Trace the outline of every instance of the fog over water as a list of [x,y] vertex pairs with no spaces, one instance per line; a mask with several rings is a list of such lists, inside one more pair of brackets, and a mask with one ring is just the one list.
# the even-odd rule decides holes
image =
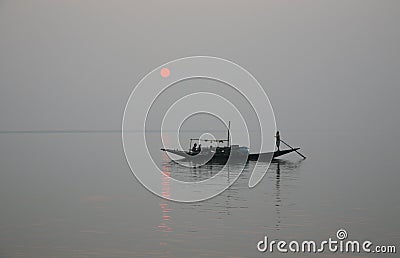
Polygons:
[[[337,229],[346,228],[350,239],[370,240],[376,244],[398,245],[400,238],[398,187],[400,172],[398,145],[400,78],[400,3],[396,1],[254,1],[248,2],[216,1],[0,1],[0,257],[234,257],[283,256],[278,254],[260,254],[255,244],[265,236],[285,240],[325,240],[336,235]],[[249,162],[237,181],[221,195],[206,201],[188,204],[167,201],[154,195],[144,188],[132,174],[124,156],[121,137],[123,111],[131,91],[146,74],[163,63],[182,57],[195,55],[209,55],[228,59],[244,67],[258,80],[268,95],[283,140],[294,146],[300,146],[306,160],[293,153],[271,163],[267,174],[255,188],[248,189],[249,173],[254,163]],[[255,122],[254,116],[244,102],[220,83],[208,80],[187,80],[164,94],[153,111],[155,118],[162,119],[161,112],[175,98],[189,91],[216,91],[235,102],[249,120]],[[188,170],[166,160],[162,152],[154,156],[155,162],[169,176],[193,182],[218,173],[218,165]],[[213,131],[216,137],[226,137],[225,127],[215,119],[192,118],[182,127],[181,142],[188,149],[188,139],[198,137],[203,130]],[[148,131],[150,149],[159,150],[160,129],[155,126]],[[160,177],[160,185],[168,192],[168,177]],[[338,257],[371,257],[361,254],[337,254]],[[138,129],[131,133],[139,133],[143,122],[138,120]],[[388,254],[376,257],[396,257]]]

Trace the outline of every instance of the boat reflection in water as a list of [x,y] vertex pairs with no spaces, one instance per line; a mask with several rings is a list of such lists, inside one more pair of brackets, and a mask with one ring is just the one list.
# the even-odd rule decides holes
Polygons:
[[[296,180],[297,176],[297,173],[294,173],[301,164],[302,160],[295,162],[288,161],[288,160],[275,159],[271,162],[269,170],[270,174],[268,178],[275,179],[274,186],[275,210],[276,216],[276,220],[275,229],[280,231],[282,221],[281,210],[283,205],[289,205],[283,203],[285,198],[282,198],[282,195],[289,194],[284,191],[289,191],[291,188],[290,182]],[[280,188],[283,182],[283,186],[288,186],[288,190]],[[282,167],[282,173],[280,172]]]
[[[168,233],[173,232],[173,230],[171,224],[171,218],[172,208],[170,204],[167,200],[163,199],[162,200],[159,204],[159,205],[161,209],[161,214],[162,218],[160,223],[157,227],[157,230],[165,234],[165,237],[162,239],[167,239],[168,235]],[[166,198],[170,197],[170,191],[171,169],[171,164],[168,162],[166,162],[167,157],[162,158],[165,160],[162,165],[161,187],[162,191],[162,196]],[[161,240],[160,242],[160,246],[166,246],[168,242]]]
[[[219,173],[224,166],[230,172],[218,183],[229,186],[232,180],[236,180],[229,188],[214,198],[199,202],[184,204],[163,200],[159,203],[161,219],[157,226],[158,247],[157,252],[167,257],[174,248],[187,244],[187,255],[197,250],[198,246],[213,241],[218,242],[220,239],[236,232],[258,236],[264,234],[266,230],[275,230],[281,232],[298,222],[291,220],[303,212],[290,201],[296,194],[296,187],[299,176],[299,167],[302,161],[294,162],[286,160],[274,160],[270,163],[264,162],[259,169],[268,169],[266,176],[254,190],[248,188],[248,181],[252,171],[257,163],[253,161],[246,162],[242,173],[237,177],[238,170],[241,166],[212,163],[197,167],[186,167],[164,158],[160,166],[163,172],[159,182],[162,186],[163,196],[167,198],[171,190],[170,185],[172,178],[182,181],[192,182],[205,180]],[[231,257],[222,253],[214,253],[208,249],[204,254],[213,257]],[[249,223],[259,217],[267,218],[267,222],[259,223]],[[242,223],[237,223],[239,218]]]

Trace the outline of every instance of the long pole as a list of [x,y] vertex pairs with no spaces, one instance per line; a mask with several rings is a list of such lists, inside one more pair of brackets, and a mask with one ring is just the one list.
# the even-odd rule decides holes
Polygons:
[[[280,141],[290,148],[294,150],[294,148],[285,142],[286,141],[281,140]],[[296,150],[294,151],[299,154],[299,155],[303,157],[303,159],[306,159],[306,156],[305,156]]]

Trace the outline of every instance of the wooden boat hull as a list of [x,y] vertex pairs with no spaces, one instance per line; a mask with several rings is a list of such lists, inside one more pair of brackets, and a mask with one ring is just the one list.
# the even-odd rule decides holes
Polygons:
[[255,161],[260,160],[270,160],[272,155],[272,159],[274,159],[283,155],[288,154],[295,151],[299,150],[301,148],[295,148],[291,149],[287,149],[273,152],[254,154],[249,154],[248,159],[249,160]]
[[[207,155],[194,155],[190,153],[184,151],[168,149],[160,149],[163,151],[171,153],[183,157],[178,161],[186,162],[205,163],[203,162],[210,163],[226,163],[229,158],[229,154],[225,155],[217,155],[211,156]],[[294,148],[292,149],[287,149],[273,152],[248,154],[247,159],[243,159],[241,156],[236,158],[234,155],[230,160],[236,161],[234,160],[259,161],[264,161],[268,162],[283,155],[299,150],[301,148]]]

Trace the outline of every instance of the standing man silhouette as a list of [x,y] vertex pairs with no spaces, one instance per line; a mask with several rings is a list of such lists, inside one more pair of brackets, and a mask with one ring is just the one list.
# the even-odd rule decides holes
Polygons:
[[276,139],[276,145],[279,152],[280,150],[280,134],[278,130],[276,133],[276,137],[275,135]]

